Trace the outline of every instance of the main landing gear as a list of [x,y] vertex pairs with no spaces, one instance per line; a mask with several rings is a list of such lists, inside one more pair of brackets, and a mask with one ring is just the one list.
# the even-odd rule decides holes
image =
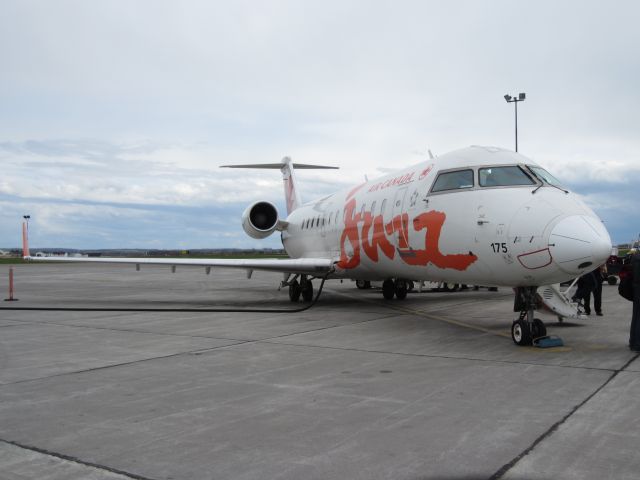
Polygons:
[[394,295],[397,299],[401,300],[405,299],[410,288],[410,284],[408,281],[401,279],[388,279],[383,282],[382,286],[382,290],[383,296],[386,300],[390,300],[394,298]]
[[288,282],[289,290],[289,297],[292,302],[298,302],[301,296],[304,302],[310,302],[313,298],[313,287],[311,279],[308,279],[306,275],[301,275],[299,282],[296,277],[292,281]]
[[537,300],[536,293],[537,287],[517,287],[515,295],[514,308],[514,312],[520,312],[518,319],[513,322],[511,329],[511,335],[514,343],[521,346],[532,345],[534,339],[545,336],[546,334],[546,328],[543,322],[539,318],[534,318],[534,314],[537,304]]

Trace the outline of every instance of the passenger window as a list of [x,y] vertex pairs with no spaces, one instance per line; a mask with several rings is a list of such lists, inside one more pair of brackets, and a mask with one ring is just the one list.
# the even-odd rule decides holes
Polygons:
[[385,210],[386,206],[387,199],[383,199],[381,206],[380,213],[382,215],[384,215]]
[[363,204],[360,211],[360,217],[361,219],[365,216],[364,215],[366,208],[366,204],[363,203]]
[[371,206],[371,215],[374,216],[375,216],[376,201],[374,201]]
[[314,226],[315,220],[315,218],[311,220],[311,228],[315,227]]
[[489,167],[479,169],[479,185],[483,187],[503,186],[534,185],[535,183],[519,166],[499,166],[497,167]]
[[330,212],[330,214],[328,220],[328,225],[331,225],[334,212]]
[[471,188],[474,186],[473,175],[473,170],[469,169],[465,170],[462,170],[447,172],[439,174],[431,191],[436,192]]

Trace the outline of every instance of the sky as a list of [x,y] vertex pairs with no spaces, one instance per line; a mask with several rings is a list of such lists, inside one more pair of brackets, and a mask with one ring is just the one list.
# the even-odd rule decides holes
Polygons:
[[579,193],[604,221],[615,243],[629,242],[640,234],[640,88],[640,3],[633,1],[348,1],[172,1],[2,0],[0,12],[0,249],[19,246],[22,216],[29,213],[31,246],[78,248],[279,248],[278,234],[261,241],[249,238],[241,229],[240,214],[252,201],[270,200],[285,212],[280,172],[219,169],[220,164],[278,162],[285,154],[298,162],[340,166],[340,170],[298,172],[304,202],[426,159],[427,148],[437,155],[474,144],[514,148],[514,111],[502,96],[526,91],[527,99],[518,106],[519,151],[547,168],[570,188]]

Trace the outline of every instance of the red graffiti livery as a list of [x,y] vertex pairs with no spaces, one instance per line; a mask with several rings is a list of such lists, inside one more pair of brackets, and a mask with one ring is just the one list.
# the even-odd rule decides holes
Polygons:
[[[464,271],[477,260],[477,256],[471,253],[465,254],[443,254],[438,247],[442,228],[446,220],[445,212],[431,211],[418,214],[411,222],[407,213],[397,214],[385,225],[382,214],[373,217],[371,212],[356,213],[356,201],[353,197],[345,205],[344,221],[345,225],[340,238],[340,259],[337,266],[344,269],[353,269],[360,265],[362,250],[370,260],[377,263],[379,259],[379,251],[390,260],[394,258],[396,250],[389,238],[397,235],[398,254],[407,265],[420,266],[426,266],[430,263],[441,269],[452,269]],[[425,229],[425,243],[423,249],[414,249],[408,243],[410,223],[417,233]]]

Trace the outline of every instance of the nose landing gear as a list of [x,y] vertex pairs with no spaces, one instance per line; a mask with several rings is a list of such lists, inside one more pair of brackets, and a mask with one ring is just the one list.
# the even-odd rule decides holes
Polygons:
[[517,287],[516,290],[514,305],[514,311],[520,312],[519,318],[512,323],[511,332],[512,339],[517,345],[524,346],[532,345],[534,339],[545,336],[546,334],[546,328],[543,322],[539,319],[534,317],[534,313],[537,306],[536,287]]

